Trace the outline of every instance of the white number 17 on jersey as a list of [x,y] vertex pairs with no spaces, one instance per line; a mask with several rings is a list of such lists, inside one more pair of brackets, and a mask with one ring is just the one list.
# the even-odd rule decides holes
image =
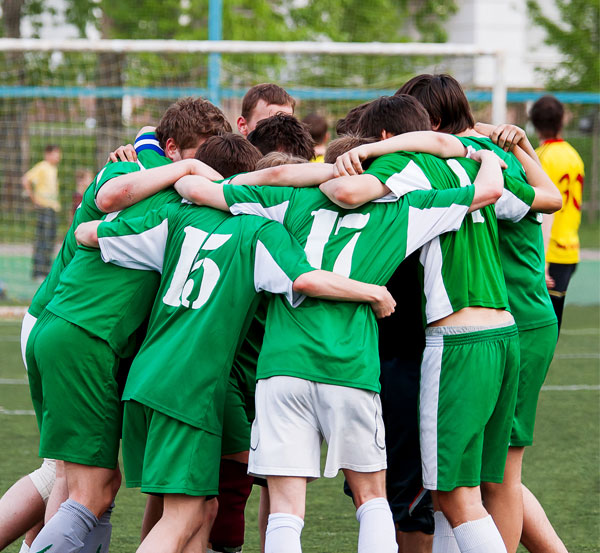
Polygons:
[[[353,213],[340,217],[338,212],[325,209],[320,209],[311,213],[314,219],[305,247],[305,251],[309,264],[317,269],[321,269],[322,265],[324,249],[335,227],[334,236],[343,228],[362,230],[369,222],[370,214]],[[338,255],[333,267],[333,272],[348,277],[352,266],[352,257],[356,244],[361,233],[356,232]]]

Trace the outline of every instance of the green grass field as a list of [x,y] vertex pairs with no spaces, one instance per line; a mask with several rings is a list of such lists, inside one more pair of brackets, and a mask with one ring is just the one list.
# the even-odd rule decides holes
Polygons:
[[[599,339],[600,308],[596,306],[579,307],[567,306],[561,339],[540,400],[534,446],[526,451],[523,480],[539,498],[569,550],[574,553],[600,551],[600,438],[598,424],[600,417],[600,362]],[[18,322],[0,322],[0,436],[3,452],[0,458],[0,491],[4,492],[14,481],[39,465],[37,454],[38,436],[20,356]],[[356,550],[357,526],[351,501],[342,494],[342,481],[339,476],[335,480],[322,479],[309,486],[306,522],[303,538],[303,550],[307,553],[325,552],[338,553]],[[115,553],[133,551],[137,545],[144,500],[138,491],[123,488],[119,494],[113,520],[114,530],[111,551]],[[258,552],[258,538],[256,528],[258,494],[252,493],[247,511],[246,553]],[[14,544],[5,551],[16,553],[20,545]]]

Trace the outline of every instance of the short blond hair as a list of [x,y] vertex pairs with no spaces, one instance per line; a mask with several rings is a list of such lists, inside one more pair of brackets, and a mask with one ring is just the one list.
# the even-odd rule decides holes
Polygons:
[[330,142],[325,153],[324,159],[325,163],[329,163],[333,164],[339,156],[360,145],[374,142],[375,140],[371,138],[367,138],[352,134],[347,134]]
[[259,170],[283,165],[307,163],[309,161],[304,158],[283,152],[274,151],[267,154],[258,161],[256,165],[256,170]]

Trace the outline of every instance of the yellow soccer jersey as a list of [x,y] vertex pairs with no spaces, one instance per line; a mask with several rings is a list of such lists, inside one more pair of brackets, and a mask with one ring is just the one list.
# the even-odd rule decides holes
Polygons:
[[579,262],[579,242],[578,231],[581,220],[581,210],[584,175],[584,165],[582,159],[574,148],[562,139],[545,140],[536,150],[543,168],[561,192],[563,201],[563,208],[555,214],[551,232],[550,241],[546,257],[546,262],[564,264],[574,264]]
[[322,153],[321,155],[317,155],[309,161],[313,162],[317,162],[322,163],[324,162],[324,156]]
[[32,191],[36,202],[42,207],[50,208],[57,212],[61,209],[58,196],[58,188],[57,167],[46,161],[40,161],[24,175],[32,184]]

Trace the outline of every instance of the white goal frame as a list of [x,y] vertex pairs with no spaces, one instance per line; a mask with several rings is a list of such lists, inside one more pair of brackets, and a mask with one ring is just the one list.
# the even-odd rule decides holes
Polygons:
[[217,61],[219,54],[331,54],[348,56],[357,55],[470,57],[484,56],[493,58],[495,63],[495,76],[492,91],[492,123],[499,124],[506,122],[507,107],[507,93],[505,65],[505,53],[501,50],[469,44],[443,43],[356,43],[326,42],[226,41],[222,40],[206,41],[152,40],[104,40],[72,39],[64,40],[0,38],[0,52],[31,52],[35,51],[52,52],[56,51],[132,53],[195,53],[214,54]]

